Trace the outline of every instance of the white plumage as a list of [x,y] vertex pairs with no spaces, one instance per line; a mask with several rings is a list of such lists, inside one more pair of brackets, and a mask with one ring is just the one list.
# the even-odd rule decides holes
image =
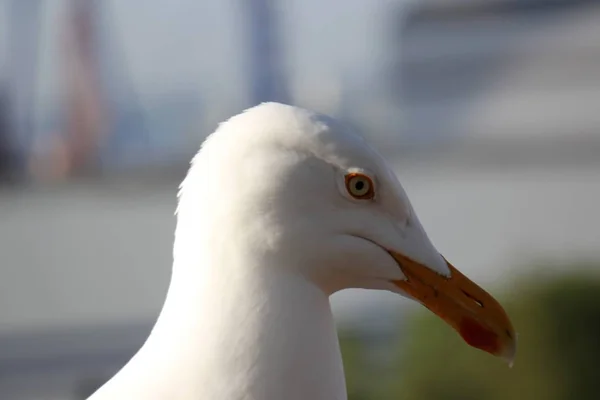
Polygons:
[[[426,289],[411,286],[413,274],[425,270],[440,282],[453,282],[455,271],[435,249],[424,232],[402,188],[388,164],[362,138],[331,118],[287,105],[266,102],[224,122],[204,143],[180,188],[172,279],[163,309],[147,342],[123,369],[92,396],[92,400],[193,400],[208,399],[231,400],[322,400],[346,399],[345,382],[339,347],[328,299],[332,293],[347,288],[385,289],[417,299],[452,324],[454,313],[444,314],[445,307],[473,318],[481,328],[497,335],[503,329],[512,334],[501,317],[485,315],[474,305],[449,293],[441,306],[420,294]],[[496,350],[469,343],[499,355],[514,353],[514,343],[502,337]],[[462,329],[462,319],[454,325],[469,342]],[[439,293],[446,293],[442,283]]]

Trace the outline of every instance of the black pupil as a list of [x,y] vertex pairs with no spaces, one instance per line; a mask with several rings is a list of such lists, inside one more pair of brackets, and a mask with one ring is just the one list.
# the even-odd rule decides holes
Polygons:
[[365,185],[366,184],[362,181],[358,180],[355,184],[355,189],[358,191],[362,191],[364,189]]

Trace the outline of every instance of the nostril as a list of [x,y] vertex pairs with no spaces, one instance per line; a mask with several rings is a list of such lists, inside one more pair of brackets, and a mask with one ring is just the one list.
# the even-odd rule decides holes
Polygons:
[[462,289],[461,290],[464,295],[476,303],[479,307],[484,308],[484,304],[479,300],[472,295],[466,291]]

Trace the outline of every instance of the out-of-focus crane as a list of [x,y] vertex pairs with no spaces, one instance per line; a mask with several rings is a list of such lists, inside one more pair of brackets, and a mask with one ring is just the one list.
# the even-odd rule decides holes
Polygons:
[[146,139],[142,124],[143,116],[119,46],[114,34],[113,18],[108,3],[97,0],[69,0],[66,4],[66,19],[62,38],[63,50],[61,64],[64,100],[62,121],[56,134],[51,137],[49,148],[42,152],[50,154],[32,163],[34,175],[41,177],[71,176],[94,173],[103,167],[122,164],[134,158],[132,146],[142,153],[145,149],[140,139]]

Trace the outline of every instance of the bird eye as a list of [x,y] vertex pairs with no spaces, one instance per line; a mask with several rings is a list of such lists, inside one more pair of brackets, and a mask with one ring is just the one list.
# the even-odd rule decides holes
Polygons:
[[367,176],[362,174],[356,173],[350,173],[345,176],[345,182],[346,188],[348,192],[353,198],[362,200],[371,199],[375,196],[373,181]]

